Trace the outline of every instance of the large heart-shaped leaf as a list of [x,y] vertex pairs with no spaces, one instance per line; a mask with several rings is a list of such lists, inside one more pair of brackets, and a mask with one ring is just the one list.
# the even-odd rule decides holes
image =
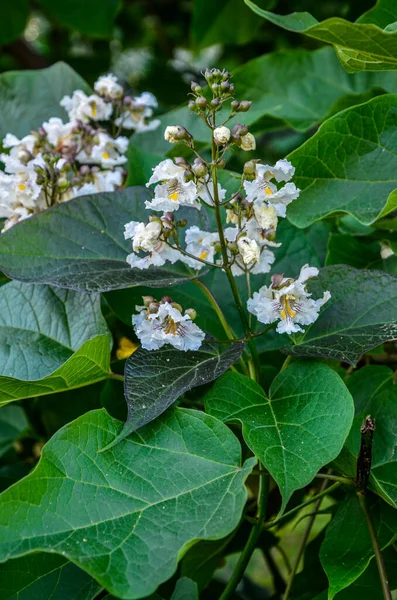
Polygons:
[[318,470],[338,455],[349,432],[353,417],[353,401],[346,387],[335,371],[319,363],[295,363],[280,373],[270,386],[269,400],[261,388],[257,383],[238,373],[228,373],[218,381],[206,396],[206,408],[209,413],[226,422],[238,420],[242,423],[244,438],[247,444],[269,471],[278,484],[283,497],[282,511],[293,493],[311,482]]
[[338,359],[354,366],[361,355],[388,340],[397,338],[397,278],[383,272],[372,270],[359,270],[346,265],[336,265],[321,269],[319,276],[311,281],[308,286],[314,297],[319,297],[325,289],[331,291],[331,298],[324,306],[318,320],[306,328],[305,334],[294,334],[294,345],[282,348],[285,353],[303,356],[321,356]]
[[[150,192],[144,188],[136,187],[116,192],[90,195],[76,198],[42,212],[16,225],[0,236],[0,269],[13,279],[38,283],[46,283],[65,288],[91,292],[105,291],[139,285],[158,287],[180,283],[195,276],[182,262],[160,268],[150,268],[146,270],[132,269],[126,261],[127,255],[132,252],[131,241],[124,240],[124,224],[132,220],[147,222],[148,212],[143,204],[150,196]],[[199,223],[205,228],[207,215],[194,209],[179,210],[181,217],[188,216],[190,225]]]
[[0,562],[39,550],[60,553],[90,574],[111,593],[120,598],[132,600],[147,596],[172,575],[180,558],[192,542],[201,539],[219,539],[229,534],[238,524],[246,498],[244,481],[255,463],[252,458],[241,466],[241,447],[233,433],[222,423],[204,413],[191,410],[174,409],[104,453],[97,452],[111,442],[120,431],[121,425],[103,410],[90,412],[58,431],[44,447],[39,464],[31,474],[2,494],[0,521]]
[[101,590],[100,585],[86,573],[62,556],[41,553],[37,553],[19,558],[10,560],[0,568],[0,595],[3,600],[93,600]]
[[[327,599],[332,600],[338,592],[344,589],[357,579],[365,570],[374,556],[373,548],[365,516],[356,495],[351,494],[343,503],[327,528],[325,538],[320,551],[320,557],[322,565],[328,577],[330,585]],[[378,498],[373,497],[368,499],[368,509],[371,514],[377,538],[381,549],[387,547],[395,539],[397,523],[397,512]]]
[[44,378],[55,371],[67,360],[88,340],[107,333],[107,326],[100,309],[100,299],[98,295],[79,294],[69,290],[64,290],[38,285],[28,285],[17,282],[10,282],[0,288],[0,376],[31,381]]
[[57,369],[42,379],[34,380],[19,379],[11,377],[0,376],[0,406],[15,400],[46,395],[71,390],[96,383],[109,377],[110,357],[109,337],[105,335],[100,335],[87,341]]
[[70,94],[78,88],[90,94],[90,87],[72,68],[64,63],[60,62],[48,68],[40,70],[12,71],[1,74],[0,79],[0,137],[3,138],[8,132],[20,137],[26,136],[32,129],[38,129],[42,123],[52,117],[58,117],[64,120],[68,118],[64,109],[59,104],[64,95]]
[[[397,13],[394,0],[384,0],[364,16],[363,22],[352,23],[344,19],[336,17],[327,19],[320,23],[310,14],[306,12],[292,14],[281,16],[262,9],[250,0],[245,0],[246,4],[256,13],[267,20],[289,31],[300,33],[312,38],[334,45],[340,60],[348,72],[361,71],[395,70],[397,66],[397,34],[394,24],[397,20]],[[380,12],[383,18],[379,18]]]
[[318,220],[335,213],[348,213],[367,226],[383,215],[391,212],[397,205],[397,177],[394,167],[397,133],[396,117],[397,111],[397,95],[384,95],[358,106],[353,107],[339,113],[327,120],[313,137],[288,156],[296,169],[296,182],[301,191],[300,197],[288,207],[287,216],[292,223],[303,228]]
[[131,433],[159,416],[186,391],[214,380],[226,371],[241,356],[245,345],[239,341],[227,347],[222,353],[216,344],[206,344],[197,351],[182,352],[171,347],[167,346],[155,351],[146,351],[141,348],[127,359],[125,370],[125,396],[128,408],[128,417],[122,430],[110,446],[112,446]]

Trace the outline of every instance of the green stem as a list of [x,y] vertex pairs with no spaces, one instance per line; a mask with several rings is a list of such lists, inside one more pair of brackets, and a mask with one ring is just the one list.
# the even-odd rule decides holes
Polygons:
[[250,560],[263,529],[262,521],[265,519],[267,504],[269,489],[269,475],[261,475],[259,486],[257,521],[253,527],[245,547],[242,552],[232,575],[224,591],[218,600],[227,600],[231,598],[241,579],[242,578]]
[[124,382],[124,376],[119,374],[114,373],[110,373],[109,376],[110,379],[117,380],[123,382]]
[[357,486],[354,480],[350,478],[339,476],[328,474],[319,473],[314,477],[327,480],[331,480],[339,482],[342,484],[353,486]]
[[[322,501],[322,497],[318,497],[315,503],[313,513],[309,518],[308,522],[305,529],[304,534],[299,546],[297,555],[295,559],[292,564],[292,569],[288,581],[287,587],[283,596],[283,600],[288,600],[291,591],[295,576],[302,558],[303,557],[308,539],[319,509],[320,505]],[[324,480],[321,486],[321,492],[319,493],[326,491],[327,482],[328,481]]]
[[392,600],[392,596],[389,588],[388,579],[381,551],[373,522],[367,503],[365,493],[358,492],[358,499],[365,516],[374,552],[383,594],[384,600]]

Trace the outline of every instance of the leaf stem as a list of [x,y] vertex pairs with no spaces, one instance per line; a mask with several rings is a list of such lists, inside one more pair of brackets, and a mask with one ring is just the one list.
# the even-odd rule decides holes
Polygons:
[[344,484],[352,486],[356,486],[356,484],[354,480],[350,478],[335,475],[319,473],[314,477],[327,480],[331,480],[341,482],[339,483]]
[[391,592],[389,588],[388,579],[382,555],[371,514],[368,507],[365,493],[359,492],[357,495],[361,507],[364,513],[374,552],[383,594],[384,600],[392,600]]
[[260,479],[259,486],[257,520],[251,531],[249,538],[242,552],[232,575],[225,589],[219,599],[220,600],[227,600],[231,598],[241,579],[242,578],[250,560],[263,529],[262,523],[266,515],[267,503],[269,491],[269,475],[263,474]]
[[320,495],[319,493],[317,499],[315,502],[314,509],[305,528],[303,536],[299,546],[297,555],[295,559],[292,564],[292,568],[284,595],[282,600],[288,600],[297,571],[305,551],[306,545],[312,528],[315,520],[317,516],[317,512],[324,497],[320,496],[321,492],[326,491],[327,482],[328,481],[324,480],[321,485],[320,489]]
[[114,373],[110,373],[109,376],[110,379],[117,380],[123,382],[124,382],[125,379],[123,375]]

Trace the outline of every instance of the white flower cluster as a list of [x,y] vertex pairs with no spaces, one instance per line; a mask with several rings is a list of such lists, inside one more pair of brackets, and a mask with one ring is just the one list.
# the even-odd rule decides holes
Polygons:
[[171,298],[167,297],[163,297],[159,303],[152,297],[144,297],[144,306],[137,306],[138,314],[132,316],[132,321],[136,334],[145,350],[156,350],[167,344],[171,345],[181,351],[196,350],[200,348],[206,334],[193,322],[196,316],[194,309],[187,309],[182,315],[182,307],[178,304],[173,302]]
[[[59,118],[51,118],[38,129],[20,139],[10,133],[3,139],[3,147],[10,151],[0,155],[0,159],[5,165],[4,172],[0,172],[0,218],[6,218],[4,231],[18,222],[50,206],[84,194],[113,191],[122,186],[124,179],[123,166],[127,160],[128,138],[120,135],[123,129],[132,129],[139,131],[156,128],[159,124],[158,120],[149,121],[157,102],[152,94],[144,93],[135,99],[125,95],[124,90],[114,75],[109,74],[98,79],[94,85],[95,93],[90,95],[78,89],[70,96],[65,96],[60,103],[68,113],[69,121],[65,123]],[[107,127],[116,133],[112,135],[108,132]]]

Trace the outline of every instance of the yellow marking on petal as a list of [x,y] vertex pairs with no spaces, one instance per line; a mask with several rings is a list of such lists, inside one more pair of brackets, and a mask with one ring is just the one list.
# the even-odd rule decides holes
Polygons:
[[265,188],[265,193],[268,195],[272,195],[273,193],[271,189],[269,188]]
[[165,334],[169,334],[176,335],[177,333],[178,326],[170,317],[168,326],[165,332]]
[[107,159],[111,158],[110,157],[109,153],[105,151],[105,152],[102,153],[102,155],[103,159],[107,160]]
[[92,102],[91,106],[92,110],[92,116],[95,117],[96,117],[97,113],[97,106],[96,102]]
[[177,201],[179,196],[180,195],[176,192],[173,193],[169,195],[169,199],[173,201]]
[[26,185],[24,184],[20,184],[19,183],[18,188],[20,191],[24,191],[26,189]]
[[139,348],[139,344],[134,343],[127,338],[126,337],[122,337],[119,342],[119,346],[116,352],[116,359],[121,360],[128,358],[132,354]]
[[200,259],[205,259],[208,255],[208,251],[203,251],[199,256]]
[[284,307],[280,314],[282,319],[285,320],[289,318],[287,317],[293,318],[296,316],[296,312],[292,309],[289,302],[291,298],[285,297],[282,298],[282,303]]

